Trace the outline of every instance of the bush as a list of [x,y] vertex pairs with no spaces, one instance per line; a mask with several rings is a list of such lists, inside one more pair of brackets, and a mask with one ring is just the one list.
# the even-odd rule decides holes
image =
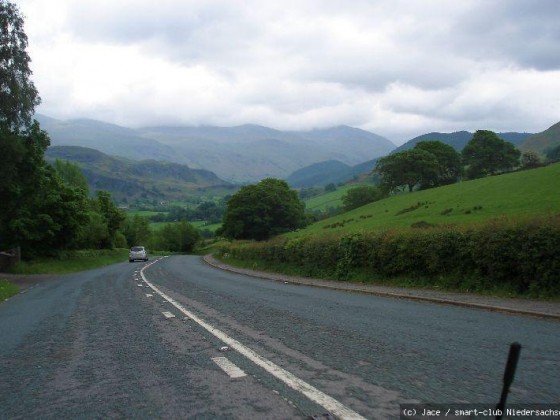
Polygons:
[[414,229],[398,232],[376,232],[313,238],[278,238],[270,242],[233,243],[223,248],[218,254],[233,256],[237,260],[255,260],[275,264],[289,264],[298,268],[303,275],[328,277],[343,280],[351,279],[356,273],[365,273],[371,277],[404,277],[421,278],[434,285],[443,280],[457,288],[483,291],[510,290],[522,295],[541,296],[560,296],[560,255],[557,251],[560,247],[560,216],[517,223],[505,220],[497,221],[475,228],[434,227],[430,229]]

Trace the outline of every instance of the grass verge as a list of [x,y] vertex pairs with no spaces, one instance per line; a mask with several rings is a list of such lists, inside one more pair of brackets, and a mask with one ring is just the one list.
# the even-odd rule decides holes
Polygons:
[[19,289],[17,286],[6,280],[0,280],[0,302],[4,301],[5,300],[18,293],[19,293]]
[[23,261],[15,266],[11,271],[13,274],[64,274],[88,270],[109,265],[114,263],[128,261],[128,249],[115,249],[113,250],[90,250],[70,251],[61,253],[58,257],[44,258],[40,258],[29,261]]
[[537,299],[545,301],[560,301],[559,296],[534,296],[519,292],[512,287],[502,284],[497,284],[492,288],[480,288],[481,279],[473,277],[468,281],[460,281],[452,276],[441,276],[433,277],[411,276],[385,277],[357,269],[348,273],[347,280],[342,281],[336,278],[334,273],[314,267],[302,267],[295,264],[285,263],[275,263],[254,259],[238,259],[230,257],[225,258],[217,253],[212,256],[223,263],[239,268],[298,277],[315,278],[334,282],[342,284],[347,283],[376,286],[418,289],[446,292],[471,293],[475,295],[508,298],[531,299]]

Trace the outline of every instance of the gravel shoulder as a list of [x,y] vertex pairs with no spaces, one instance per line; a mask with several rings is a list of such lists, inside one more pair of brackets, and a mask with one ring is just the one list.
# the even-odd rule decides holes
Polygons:
[[505,298],[486,296],[464,293],[445,292],[423,289],[416,289],[348,283],[319,279],[290,276],[282,274],[259,271],[239,268],[228,265],[216,259],[211,255],[207,255],[202,258],[210,266],[223,270],[269,280],[337,290],[369,294],[394,298],[407,299],[475,308],[486,310],[560,320],[560,303],[547,301],[511,298]]

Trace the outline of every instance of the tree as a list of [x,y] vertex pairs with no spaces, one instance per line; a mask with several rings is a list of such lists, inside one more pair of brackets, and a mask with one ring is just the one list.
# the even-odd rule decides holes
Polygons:
[[161,229],[156,232],[155,237],[154,245],[157,249],[174,252],[191,252],[196,244],[200,240],[200,235],[197,229],[185,220],[177,223],[169,223],[164,225]]
[[416,144],[414,149],[424,150],[432,154],[436,157],[438,166],[436,177],[424,180],[420,188],[424,189],[451,184],[457,182],[462,172],[461,157],[459,153],[451,146],[439,141],[423,141]]
[[438,176],[438,162],[435,155],[422,149],[412,149],[405,151],[389,155],[378,160],[376,170],[381,174],[380,187],[384,192],[392,192],[398,190],[403,187],[408,187],[409,192],[413,191],[415,187],[421,184],[426,185],[433,183]]
[[267,178],[256,184],[244,186],[228,201],[222,227],[217,233],[232,239],[249,239],[264,240],[272,236],[302,227],[305,223],[304,205],[295,191],[290,189],[285,181],[271,178]]
[[467,165],[467,177],[471,179],[483,177],[489,175],[493,175],[510,170],[519,165],[520,152],[512,144],[501,139],[494,132],[486,130],[477,130],[473,137],[465,147],[462,152],[463,163]]
[[89,193],[89,189],[88,185],[87,180],[79,166],[69,161],[57,159],[56,158],[54,166],[57,173],[62,179],[66,184],[83,190],[87,193]]
[[102,216],[107,226],[107,230],[109,235],[108,242],[103,244],[103,247],[113,248],[114,244],[114,241],[116,233],[121,227],[126,218],[124,212],[116,207],[112,200],[111,194],[106,191],[97,191],[97,210]]
[[17,7],[13,4],[5,0],[0,0],[0,124],[17,133],[23,128],[27,128],[31,126],[35,107],[41,102],[38,92],[30,78],[32,73],[29,66],[31,60],[26,51],[28,40],[24,30],[24,21]]
[[362,186],[350,189],[342,198],[343,205],[345,211],[349,211],[375,201],[377,201],[383,198],[383,194],[380,189],[374,186]]
[[324,189],[325,192],[332,192],[336,191],[336,185],[334,183],[330,183],[326,185]]
[[538,167],[542,165],[542,163],[541,159],[537,153],[531,150],[525,152],[523,152],[521,156],[521,166],[526,169],[533,169]]
[[560,145],[557,146],[549,150],[546,154],[547,159],[554,162],[555,161],[559,161],[560,159]]

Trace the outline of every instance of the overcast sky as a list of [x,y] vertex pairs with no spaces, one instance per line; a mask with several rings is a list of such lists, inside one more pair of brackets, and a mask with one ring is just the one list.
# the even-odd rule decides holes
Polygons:
[[556,0],[294,0],[20,0],[16,2],[25,17],[33,77],[43,101],[37,111],[60,119],[86,117],[133,127],[161,124],[226,126],[253,123],[280,129],[313,129],[343,124],[370,130],[399,144],[422,133],[479,130],[540,132],[560,120],[560,1]]

